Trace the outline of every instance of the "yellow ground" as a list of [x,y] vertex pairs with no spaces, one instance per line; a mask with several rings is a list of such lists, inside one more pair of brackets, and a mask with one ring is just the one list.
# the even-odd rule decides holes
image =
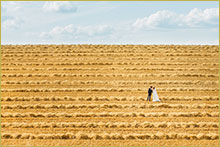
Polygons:
[[[218,54],[218,46],[193,46],[161,45],[48,45],[28,45],[22,46],[4,45],[1,50],[2,54],[1,109],[1,139],[2,145],[7,146],[11,145],[16,146],[26,145],[31,146],[63,146],[219,146],[219,120],[218,73],[219,69]],[[148,87],[151,85],[156,86],[159,97],[162,101],[161,103],[146,102]]]

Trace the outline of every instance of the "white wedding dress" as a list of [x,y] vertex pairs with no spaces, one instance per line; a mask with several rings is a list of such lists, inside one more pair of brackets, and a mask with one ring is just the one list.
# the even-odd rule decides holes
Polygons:
[[160,100],[157,94],[156,87],[153,91],[153,102],[159,102]]

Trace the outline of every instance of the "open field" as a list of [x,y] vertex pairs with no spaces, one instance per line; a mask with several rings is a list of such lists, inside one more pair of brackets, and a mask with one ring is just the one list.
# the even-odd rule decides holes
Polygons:
[[[16,146],[22,145],[35,146],[109,146],[219,146],[219,60],[219,51],[218,46],[209,46],[159,45],[41,45],[3,45],[1,51],[2,55],[1,70],[1,139],[2,145],[7,146],[11,145]],[[147,102],[147,90],[150,85],[156,86],[159,97],[163,102]]]

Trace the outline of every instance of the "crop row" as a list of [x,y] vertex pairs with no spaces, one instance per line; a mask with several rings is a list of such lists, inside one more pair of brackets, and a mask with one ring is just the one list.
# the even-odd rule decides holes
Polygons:
[[62,73],[58,73],[44,74],[28,74],[30,73],[21,74],[15,73],[17,74],[8,74],[4,73],[3,72],[2,77],[83,77],[87,78],[92,77],[103,77],[107,78],[112,77],[112,78],[116,77],[125,78],[136,78],[153,77],[216,77],[214,78],[218,77],[218,74],[204,74],[186,73],[176,74],[168,73],[150,74],[130,74],[132,73],[126,74],[104,74],[106,73],[100,74],[95,74],[97,73],[89,74],[82,73],[80,74]]
[[[185,63],[189,64],[189,59],[190,61],[190,65],[195,65],[199,63],[204,67],[206,67],[206,65],[217,65],[218,63],[218,58],[197,58],[193,59],[189,57],[154,57],[150,59],[146,57],[121,57],[114,57],[114,61],[111,57],[86,57],[87,56],[83,57],[84,61],[88,61],[85,63],[90,63],[88,62],[94,63],[96,60],[105,62],[108,61],[107,63],[111,62],[117,64],[122,62],[123,64],[128,62],[130,64],[134,64],[135,62],[139,64],[158,65],[164,65],[168,64],[170,65],[177,64],[181,64],[181,65]],[[30,59],[32,62],[31,62],[26,61],[28,60],[23,60],[23,62],[9,62],[8,59],[11,60],[14,58],[8,58],[2,61],[8,61],[6,62],[2,62],[1,65],[4,66],[4,65],[7,66],[72,66],[74,62],[78,61],[78,62],[82,61],[82,57],[80,56],[78,57],[74,57],[74,59],[67,58],[64,60],[57,60],[53,61],[49,60],[46,62],[33,62],[33,61],[37,60],[39,59]],[[153,60],[155,62],[150,62]],[[132,61],[134,62],[129,62]]]
[[33,68],[29,67],[15,68],[11,67],[13,68],[3,68],[0,70],[5,71],[37,71],[69,71],[95,71],[112,70],[129,71],[144,71],[148,70],[155,71],[162,71],[160,70],[167,71],[185,71],[183,72],[189,71],[193,71],[200,72],[204,71],[213,72],[218,72],[218,69],[212,68],[213,69],[207,68],[197,68],[199,69],[193,68],[161,68],[135,68],[137,67],[131,68],[120,68],[116,67],[104,68],[57,68],[53,67],[45,68]]
[[55,46],[57,47],[53,46],[49,45],[51,46],[35,46],[31,47],[25,46],[19,47],[21,46],[15,46],[11,47],[7,46],[2,46],[2,53],[9,53],[13,54],[14,53],[20,54],[24,53],[28,54],[29,53],[36,54],[43,53],[47,54],[56,53],[89,53],[87,52],[96,53],[104,53],[102,52],[109,53],[146,53],[146,51],[150,51],[148,53],[161,51],[163,53],[171,52],[184,53],[198,53],[198,50],[203,52],[203,53],[208,51],[206,50],[210,50],[211,51],[207,53],[218,52],[218,46],[206,46],[208,47],[203,46],[199,47],[200,46],[171,46],[149,46],[151,45],[145,46],[141,45],[135,46],[127,45],[129,46],[119,46],[121,45],[113,46],[107,46],[103,45],[99,46],[91,45],[93,46],[78,46],[80,45],[74,46]]
[[4,85],[19,85],[17,84],[26,85],[78,85],[95,84],[111,84],[122,85],[127,84],[125,85],[134,84],[141,84],[139,85],[148,84],[156,84],[154,85],[163,84],[174,84],[179,85],[177,84],[190,85],[210,85],[217,85],[218,83],[218,81],[194,81],[190,80],[178,81],[174,80],[164,81],[153,81],[155,80],[149,81],[112,81],[107,81],[89,80],[85,81],[75,80],[74,81],[68,80],[59,80],[51,81],[45,80],[29,81],[25,80],[25,81],[18,80],[20,81],[16,81],[12,80],[14,81],[2,81],[1,84]]
[[[89,92],[87,91],[96,92],[126,92],[137,91],[142,92],[146,91],[146,88],[98,88],[100,87],[94,88],[50,88],[50,90],[47,86],[46,88],[30,89],[25,88],[13,89],[8,89],[2,88],[1,92]],[[156,90],[161,91],[217,91],[220,89],[216,88],[159,88]]]
[[[185,55],[189,55],[189,54],[198,56],[199,54],[200,53],[188,49],[188,52],[187,50],[179,51],[172,50],[156,49],[152,51],[153,50],[142,49],[140,48],[137,50],[132,49],[128,50],[118,48],[112,49],[102,49],[96,50],[95,48],[92,50],[87,50],[83,49],[79,50],[66,50],[62,48],[62,51],[56,50],[51,50],[51,52],[47,51],[38,51],[34,50],[30,51],[24,50],[15,51],[5,50],[3,48],[2,53],[2,54],[7,55],[14,55],[14,57],[18,56],[20,57],[40,55],[49,56],[56,56],[57,54],[60,55],[65,55],[80,54],[84,54],[88,53],[93,54],[91,53],[104,54],[102,53],[111,54],[141,54],[139,53],[148,54],[153,54],[151,53],[158,54],[156,53],[162,54],[160,53],[167,54],[172,53],[176,55],[181,55],[181,54]],[[218,52],[213,50],[209,50],[212,52],[201,52],[201,56],[202,55],[208,54],[207,55],[217,54]],[[22,55],[24,56],[21,56]]]
[[210,57],[217,56],[218,54],[217,52],[213,53],[172,53],[170,52],[161,54],[161,53],[152,52],[150,53],[142,52],[144,53],[136,52],[127,53],[125,52],[116,53],[102,52],[104,53],[98,52],[99,53],[95,52],[94,53],[88,52],[90,53],[60,53],[56,55],[56,54],[41,53],[39,54],[8,54],[6,53],[2,54],[2,57],[14,57],[12,58],[19,57],[53,57],[67,57],[84,56],[103,56],[123,56],[142,56],[144,57],[149,56],[153,57],[152,56],[181,56],[198,57]]
[[[41,56],[37,57],[25,57],[27,58],[21,57],[16,57],[18,58],[10,57],[2,57],[3,63],[9,63],[16,62],[21,63],[19,62],[25,63],[30,61],[33,63],[47,62],[46,63],[56,62],[60,61],[60,63],[66,62],[70,62],[74,63],[77,61],[82,61],[83,58],[86,62],[87,63],[94,61],[95,60],[90,61],[89,59],[98,58],[102,58],[103,62],[110,61],[120,61],[123,63],[121,64],[116,64],[119,65],[149,65],[148,62],[143,62],[147,60],[146,59],[141,62],[139,62],[143,60],[134,60],[133,64],[132,64],[131,60],[127,60],[117,59],[119,58],[127,55],[117,55],[119,56],[113,55],[108,55],[104,56],[95,54],[93,55],[74,55],[76,56],[73,55],[69,57],[65,56],[65,57],[60,56],[54,57],[45,57]],[[194,62],[188,65],[206,66],[204,65],[211,66],[217,66],[219,62],[214,62],[213,64],[213,60],[216,61],[218,58],[217,53],[216,56],[205,57],[201,56],[202,57],[188,56],[161,56],[162,55],[155,56],[152,55],[150,56],[154,56],[152,58],[148,58],[148,60],[153,59],[155,59],[155,62],[158,62],[165,61],[164,63],[168,62],[172,62],[175,64],[172,64],[173,66],[181,64],[182,63],[175,63],[175,61],[183,61],[182,64],[183,67],[184,65],[184,60],[190,60],[192,59],[190,58],[195,58],[191,60]],[[130,58],[135,58],[140,57],[138,58],[143,58],[150,55],[142,56],[140,56],[134,55],[136,56],[126,56]],[[153,63],[150,65],[160,65],[161,63]],[[167,59],[167,61],[166,58],[175,58],[175,60],[171,59]],[[83,62],[80,62],[75,65],[81,64]],[[209,63],[209,59],[210,61],[212,58],[212,62]],[[205,62],[208,57],[208,62]],[[202,64],[198,64],[199,61]],[[158,57],[162,58],[161,59],[161,61],[159,58]],[[81,58],[80,60],[76,58]],[[185,63],[189,63],[187,62],[185,61]],[[164,57],[164,60],[162,60],[163,59]],[[82,64],[85,65],[87,64]]]
[[127,134],[111,133],[112,134],[106,133],[98,133],[100,134],[81,132],[79,132],[75,134],[71,133],[61,134],[26,134],[28,133],[18,134],[4,133],[1,138],[4,139],[69,139],[88,140],[92,140],[90,139],[99,140],[104,140],[102,139],[109,140],[134,140],[139,139],[137,140],[156,139],[176,139],[195,140],[215,140],[219,139],[219,135],[215,133],[206,133],[208,134],[201,133],[197,134],[181,133],[172,132],[168,133],[164,133],[158,132],[153,134],[153,133],[136,134],[138,133]]
[[[198,53],[198,50],[201,51],[201,47],[190,47],[191,46],[186,47],[178,46],[178,50],[176,47],[166,47],[154,46],[156,47],[148,46],[138,46],[138,48],[136,47],[124,47],[116,46],[115,48],[107,47],[103,46],[98,48],[94,46],[89,47],[91,48],[79,47],[73,47],[71,46],[67,48],[63,47],[62,46],[62,50],[54,48],[55,47],[47,47],[45,50],[45,47],[38,47],[40,48],[35,47],[31,49],[32,48],[28,48],[28,50],[25,46],[22,48],[16,47],[16,51],[14,46],[13,49],[9,48],[4,48],[6,47],[2,46],[2,54],[49,54],[53,53],[54,54],[60,54],[83,53],[147,53],[145,52],[152,53],[158,53],[159,50],[161,54],[162,53],[193,53]],[[218,49],[217,46],[212,46],[214,47],[202,47],[203,48],[202,53],[218,53]],[[153,49],[153,50],[150,49],[154,48]]]
[[[129,61],[125,62],[126,61],[117,62],[114,60],[111,62],[94,62],[86,61],[89,59],[85,59],[85,62],[83,62],[80,60],[73,61],[69,63],[61,63],[66,61],[65,60],[60,63],[47,63],[51,66],[60,65],[64,66],[65,65],[71,66],[78,65],[149,65],[147,66],[152,65],[157,66],[155,65],[163,66],[161,65],[172,66],[194,66],[196,65],[200,67],[201,66],[205,67],[208,66],[215,66],[219,64],[217,63],[209,63],[205,62],[199,63],[187,63],[179,62],[181,63],[171,61],[171,62],[166,63],[166,62],[157,63],[155,62],[145,62],[147,61],[139,62],[135,61],[131,62],[132,61],[128,62]],[[15,67],[16,66],[23,66],[23,64],[19,63],[13,63]],[[46,63],[42,64],[38,63],[37,65],[47,65]],[[34,58],[33,58],[31,59],[34,60],[36,59]],[[36,58],[37,59],[39,59],[40,58]],[[9,59],[11,58],[6,58]],[[79,62],[80,61],[82,62]]]
[[164,80],[158,81],[160,80],[141,81],[134,81],[136,80],[130,81],[126,80],[110,81],[92,80],[83,81],[79,80],[78,81],[76,80],[73,81],[69,80],[56,80],[52,81],[44,80],[39,80],[33,81],[29,80],[21,81],[22,80],[17,81],[13,80],[14,81],[2,81],[1,84],[4,85],[22,84],[29,85],[43,85],[43,84],[47,85],[52,84],[70,85],[87,84],[120,84],[120,85],[124,84],[128,85],[129,84],[149,84],[177,84],[192,85],[190,84],[196,85],[194,84],[202,85],[204,84],[215,85],[219,83],[218,81],[203,81],[195,80],[197,81],[187,80]]
[[43,122],[45,123],[40,122],[30,123],[32,122],[26,123],[22,123],[18,122],[14,123],[1,123],[1,127],[4,128],[201,128],[219,128],[219,123],[215,122],[146,122],[148,121],[140,123],[135,121],[136,122],[106,122],[108,123],[102,122],[63,122],[53,123],[49,123]]
[[55,104],[48,104],[44,105],[40,104],[30,105],[2,105],[1,108],[4,109],[84,109],[102,109],[100,108],[109,109],[129,109],[134,108],[138,109],[155,108],[168,108],[187,109],[214,109],[219,108],[219,104],[166,104],[163,103],[159,104],[148,104],[150,105],[142,104]]
[[[1,101],[146,101],[147,94],[146,97],[119,97],[121,96],[115,97],[111,97],[113,96],[107,97],[96,97],[98,96],[90,97],[74,97],[70,96],[58,97],[50,96],[52,97],[3,97],[2,96]],[[218,96],[214,97],[210,96],[194,97],[184,96],[185,97],[177,96],[178,97],[173,96],[167,97],[163,96],[162,99],[164,101],[201,101],[217,101],[219,100]]]
[[[155,48],[154,51],[142,48],[134,49],[136,48],[128,49],[118,47],[117,49],[105,48],[107,49],[95,49],[97,48],[91,49],[87,49],[83,48],[79,50],[69,48],[67,51],[65,48],[62,48],[62,51],[54,49],[55,50],[44,50],[40,51],[35,48],[35,50],[27,50],[23,49],[11,50],[9,48],[7,49],[2,49],[2,54],[44,54],[51,55],[51,53],[56,54],[63,54],[80,53],[146,53],[146,51],[149,53],[157,53],[159,50],[161,54],[162,53],[198,53],[198,51],[194,50],[189,50],[191,49],[184,50],[184,47],[183,50],[174,50],[170,49],[170,50],[164,48],[162,49]],[[213,48],[209,48],[210,52],[207,53],[217,53],[217,50],[210,50]],[[207,52],[202,52],[205,53]]]
[[12,117],[20,118],[29,117],[51,118],[58,117],[97,117],[219,117],[219,112],[210,112],[212,113],[206,112],[171,112],[167,113],[163,112],[140,113],[136,112],[138,113],[113,112],[109,112],[97,113],[90,112],[88,113],[5,113],[1,114],[2,119],[3,118]]
[[[62,50],[49,46],[45,48],[46,47],[41,47],[37,48],[37,47],[27,49],[25,45],[23,48],[16,47],[16,51],[14,46],[13,49],[9,48],[4,48],[6,47],[2,46],[2,54],[48,54],[55,53],[53,54],[69,53],[67,54],[76,53],[146,53],[146,51],[149,53],[157,53],[159,50],[161,54],[162,53],[168,53],[172,52],[177,53],[198,53],[198,50],[201,51],[201,47],[189,47],[191,46],[186,47],[178,46],[178,50],[176,47],[166,47],[154,46],[156,47],[148,46],[128,47],[123,47],[117,46],[113,48],[109,47],[105,47],[105,46],[97,48],[98,47],[92,46],[89,48],[81,47],[77,47],[69,46],[68,48],[62,47]],[[218,51],[217,45],[212,47],[202,47],[203,49],[203,53],[217,53]],[[149,50],[152,49],[153,47],[153,50]]]
[[[83,59],[73,60],[73,62],[67,62],[66,64],[65,60],[61,62],[53,63],[54,62],[48,63],[29,63],[31,62],[23,63],[4,63],[3,61],[2,65],[20,66],[30,65],[31,66],[43,66],[47,65],[48,66],[65,66],[82,65],[168,65],[173,66],[171,65],[178,66],[176,65],[182,66],[193,65],[197,65],[201,66],[202,65],[203,67],[208,66],[218,65],[218,63],[213,63],[213,61],[210,61],[210,63],[206,62],[198,63],[200,62],[195,62],[187,63],[175,61],[174,63],[172,59],[170,62],[152,62],[144,60],[142,62],[137,60],[135,62],[134,58],[132,63],[130,60],[118,62],[121,60],[110,60],[110,62],[105,62],[109,59],[103,59],[104,61],[101,61],[97,62],[91,61],[85,58],[84,57],[85,62],[80,61]],[[34,60],[35,60],[35,58],[31,58]],[[11,58],[6,58],[9,59]],[[37,57],[36,59],[38,59]]]
[[[217,61],[219,59],[204,59],[198,58],[195,60],[191,59],[189,64],[189,59],[187,58],[181,57],[183,58],[178,57],[172,58],[174,57],[169,58],[165,57],[167,58],[162,57],[158,58],[155,57],[153,58],[154,62],[151,62],[148,57],[115,57],[113,61],[112,58],[104,57],[84,57],[84,59],[88,64],[91,60],[91,63],[98,63],[93,61],[99,60],[99,64],[101,60],[102,61],[105,63],[112,63],[117,64],[121,63],[118,61],[122,61],[123,65],[125,63],[134,64],[135,62],[140,64],[157,65],[173,65],[179,64],[183,65],[187,64],[188,65],[192,65],[198,63],[200,63],[200,65],[213,65],[213,61]],[[60,62],[56,61],[57,62],[2,62],[1,65],[4,66],[71,66],[75,64],[76,63],[68,62],[64,60],[65,61]],[[71,61],[75,62],[78,61],[78,64],[82,59],[82,57],[75,57],[74,60]],[[133,61],[134,62],[127,62],[129,61]]]

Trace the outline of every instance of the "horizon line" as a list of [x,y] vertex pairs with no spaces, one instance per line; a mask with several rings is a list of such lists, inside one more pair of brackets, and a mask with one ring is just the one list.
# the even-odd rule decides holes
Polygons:
[[16,44],[12,44],[8,43],[10,44],[0,44],[1,45],[209,45],[213,46],[211,45],[217,46],[215,45],[219,46],[219,44],[172,44],[174,43],[166,44],[159,44],[161,43],[155,44],[149,44],[139,43],[135,44],[131,43],[132,44],[126,43],[120,43],[122,44],[117,43],[113,44],[115,43],[109,44],[111,43],[56,43],[58,44],[54,43],[49,44],[47,43],[41,43],[43,44],[39,43],[29,43],[19,44],[21,43]]

